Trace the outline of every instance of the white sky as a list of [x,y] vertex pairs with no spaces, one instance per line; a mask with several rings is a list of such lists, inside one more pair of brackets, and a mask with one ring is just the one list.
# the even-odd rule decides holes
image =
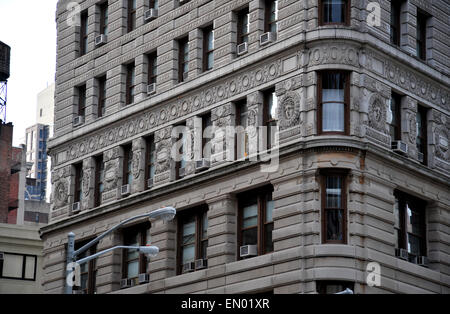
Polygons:
[[57,0],[0,0],[0,40],[11,47],[11,73],[8,83],[8,92],[6,116],[6,120],[14,124],[13,146],[17,146],[25,141],[25,129],[36,123],[36,116],[37,94],[43,90],[55,80],[56,55],[56,29],[55,16]]

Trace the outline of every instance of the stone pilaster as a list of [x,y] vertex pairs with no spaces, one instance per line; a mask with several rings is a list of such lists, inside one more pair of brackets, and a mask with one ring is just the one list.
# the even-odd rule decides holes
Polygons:
[[278,29],[277,40],[281,40],[289,38],[293,36],[297,36],[305,30],[307,26],[307,18],[306,20],[307,9],[306,11],[308,1],[278,1],[278,20],[284,20],[278,24]]
[[131,187],[131,193],[141,192],[145,190],[146,186],[145,177],[145,157],[146,141],[142,138],[138,138],[133,140],[132,145],[133,156],[132,165],[132,171],[133,179]]
[[104,152],[104,158],[103,156],[104,164],[104,191],[102,195],[102,204],[113,201],[119,198],[120,186],[122,180],[123,172],[121,171],[121,167],[122,155],[120,147],[115,147]]
[[87,210],[94,207],[95,197],[94,198],[95,182],[95,158],[90,157],[83,160],[83,169],[82,188],[81,186],[82,192],[82,210]]
[[411,1],[407,1],[403,6],[402,4],[401,13],[402,11],[401,18],[401,41],[400,39],[401,48],[408,53],[413,54],[411,55],[416,55],[416,25],[417,7]]
[[236,14],[232,12],[229,12],[214,20],[214,67],[219,67],[223,65],[228,64],[234,58],[236,54],[237,32],[237,18]]
[[112,79],[107,80],[106,114],[107,115],[114,112],[116,112],[125,104],[126,74],[126,67],[122,65],[118,65],[112,69],[107,72],[107,77]]
[[234,128],[236,125],[236,109],[233,103],[227,103],[223,105],[212,109],[211,115],[211,119],[213,127],[213,132],[214,136],[211,141],[212,150],[211,161],[211,166],[213,167],[228,162],[233,161],[235,157],[235,135]]
[[108,32],[108,42],[111,42],[126,33],[127,27],[127,18],[126,20],[127,12],[127,0],[117,0],[109,5],[109,21],[111,21],[108,27],[109,31]]
[[263,94],[258,91],[248,95],[247,98],[248,122],[247,132],[248,136],[249,146],[249,154],[250,160],[254,160],[259,150],[263,149],[264,145],[263,137],[259,135],[260,126],[262,126],[263,122]]
[[147,62],[147,57],[144,55],[140,55],[135,58],[135,102],[142,100],[147,97],[147,73],[148,69]]
[[203,34],[202,30],[197,28],[189,32],[189,68],[188,81],[198,76],[202,72],[203,68]]
[[151,244],[156,246],[159,248],[159,252],[157,256],[150,259],[149,263],[150,277],[151,282],[171,277],[176,275],[176,222],[173,221],[169,222],[165,222],[161,220],[154,220],[150,231],[152,242]]
[[248,40],[249,47],[248,49],[250,53],[260,50],[259,41],[260,35],[262,35],[264,31],[264,0],[252,0],[249,4],[249,18],[250,28]]
[[97,115],[97,111],[98,97],[95,79],[93,78],[86,81],[86,100],[85,119],[85,123],[89,123],[96,119]]
[[236,241],[237,237],[236,233],[237,227],[237,199],[233,196],[228,194],[209,200],[208,203],[209,209],[207,213],[208,217],[208,246],[207,251],[208,263],[208,267],[212,267],[236,261],[237,255],[237,245]]
[[160,185],[171,181],[172,177],[173,159],[171,158],[172,140],[171,133],[172,135],[172,125],[155,132],[155,138],[156,168],[154,182],[154,186]]

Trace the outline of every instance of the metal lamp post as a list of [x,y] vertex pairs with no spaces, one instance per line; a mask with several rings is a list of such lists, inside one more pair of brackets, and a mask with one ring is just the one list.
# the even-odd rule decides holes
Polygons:
[[65,294],[72,294],[73,284],[69,284],[68,279],[73,277],[74,267],[76,264],[80,265],[89,261],[101,255],[116,249],[136,249],[142,254],[146,254],[154,257],[159,251],[158,247],[154,246],[116,246],[76,261],[76,257],[90,248],[104,238],[104,237],[113,232],[123,225],[131,221],[142,218],[155,219],[162,219],[165,221],[173,220],[176,214],[176,209],[172,207],[164,207],[148,213],[135,216],[127,219],[118,224],[105,232],[79,249],[75,251],[74,247],[75,241],[75,234],[71,232],[68,235],[68,244],[67,259],[66,272],[67,270]]

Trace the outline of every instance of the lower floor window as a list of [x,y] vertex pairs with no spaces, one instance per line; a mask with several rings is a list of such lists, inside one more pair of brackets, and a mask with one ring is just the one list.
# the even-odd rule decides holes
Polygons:
[[346,289],[350,289],[353,293],[354,291],[354,284],[353,282],[341,281],[317,281],[316,284],[316,289],[317,293],[322,294],[334,294],[345,291]]
[[[137,249],[125,249],[123,256],[123,278],[129,279],[133,279],[138,277],[142,273],[147,273],[147,259],[144,254],[140,254]],[[131,227],[124,231],[124,246],[146,246],[149,240],[150,236],[149,234],[150,228],[149,224],[145,224],[134,227]]]

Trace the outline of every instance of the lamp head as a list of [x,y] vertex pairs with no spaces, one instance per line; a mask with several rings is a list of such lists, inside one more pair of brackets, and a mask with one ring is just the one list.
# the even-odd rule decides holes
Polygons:
[[139,252],[143,254],[145,254],[149,257],[156,257],[159,252],[159,248],[155,246],[143,246],[139,247]]
[[149,215],[149,219],[161,219],[165,222],[173,220],[176,214],[176,209],[172,207],[163,207],[165,208],[158,209],[154,211],[152,211]]

